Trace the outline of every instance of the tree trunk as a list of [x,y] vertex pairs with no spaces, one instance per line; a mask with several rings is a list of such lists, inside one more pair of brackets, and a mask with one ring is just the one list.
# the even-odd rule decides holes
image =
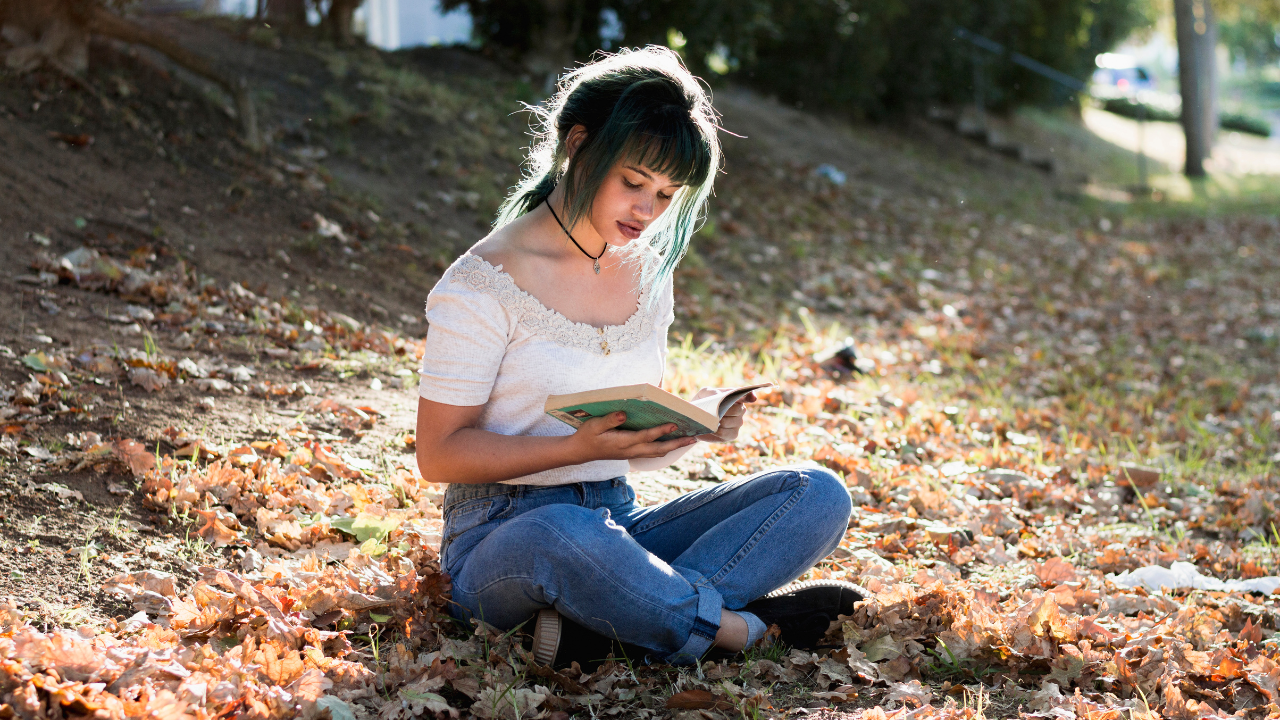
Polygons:
[[362,4],[364,0],[332,0],[328,13],[327,19],[328,29],[334,42],[342,47],[353,44],[355,40],[353,29],[353,14]]
[[267,0],[266,6],[267,10],[267,20],[287,28],[307,27],[307,11],[306,0]]
[[0,2],[0,32],[8,43],[13,46],[4,56],[5,65],[18,72],[26,72],[47,64],[66,74],[80,74],[87,68],[89,35],[80,17],[81,9],[78,4],[69,0],[49,0],[45,2]]
[[14,48],[4,55],[5,63],[11,68],[23,73],[46,64],[63,73],[83,89],[96,95],[92,85],[76,75],[87,68],[87,45],[90,34],[114,38],[126,43],[145,45],[165,55],[176,64],[219,85],[235,102],[247,146],[256,150],[261,148],[262,140],[257,125],[256,110],[243,79],[232,79],[218,72],[206,58],[189,50],[171,38],[123,18],[91,0],[49,0],[45,2],[6,3],[0,0],[0,32]]
[[258,150],[262,148],[262,140],[257,123],[256,109],[243,78],[232,79],[215,70],[206,58],[189,50],[171,38],[129,21],[100,6],[94,6],[88,14],[88,28],[92,33],[116,39],[126,43],[145,45],[163,54],[179,66],[220,86],[234,101],[244,135],[244,141],[251,149]]
[[531,47],[524,63],[534,75],[545,77],[544,92],[551,93],[554,89],[556,80],[565,69],[572,65],[574,45],[580,32],[584,11],[582,0],[541,0],[542,20],[537,26],[531,29]]
[[1189,177],[1203,177],[1205,173],[1203,163],[1210,156],[1218,125],[1216,93],[1216,61],[1215,52],[1217,36],[1216,22],[1210,0],[1174,0],[1176,32],[1179,55],[1179,80],[1182,103],[1181,119],[1186,141],[1186,161],[1184,172]]

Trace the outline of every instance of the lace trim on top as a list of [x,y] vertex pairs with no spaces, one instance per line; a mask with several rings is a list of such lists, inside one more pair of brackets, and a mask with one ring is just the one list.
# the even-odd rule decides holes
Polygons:
[[565,347],[583,350],[602,356],[617,352],[626,352],[641,344],[653,334],[655,324],[653,309],[647,304],[648,288],[642,290],[638,300],[636,312],[622,325],[612,325],[600,328],[588,324],[571,321],[560,313],[548,308],[535,298],[518,287],[510,275],[477,255],[466,255],[455,265],[454,278],[474,290],[485,293],[495,298],[518,318],[518,322],[532,333]]

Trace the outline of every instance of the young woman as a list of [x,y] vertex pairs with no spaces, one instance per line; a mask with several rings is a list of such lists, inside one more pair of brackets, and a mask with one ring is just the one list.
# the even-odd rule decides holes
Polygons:
[[619,429],[623,413],[592,419],[576,431],[543,413],[547,396],[663,380],[667,329],[673,320],[672,275],[707,201],[720,160],[716,117],[706,93],[669,49],[652,47],[604,57],[565,76],[558,92],[538,113],[542,131],[529,157],[530,172],[501,208],[494,230],[451,265],[429,295],[417,425],[417,455],[421,474],[429,481],[446,483],[442,567],[451,575],[456,617],[476,617],[504,630],[532,621],[535,657],[546,665],[603,658],[609,637],[644,649],[656,660],[693,663],[713,647],[734,652],[749,647],[777,623],[788,645],[814,645],[837,614],[850,613],[861,592],[850,583],[818,582],[782,588],[836,548],[850,520],[851,499],[837,476],[817,468],[781,468],[701,490],[657,506],[640,507],[624,476],[629,469],[662,467],[700,441],[730,442],[743,422],[744,405],[733,406],[714,435],[659,442],[673,425],[633,433]]

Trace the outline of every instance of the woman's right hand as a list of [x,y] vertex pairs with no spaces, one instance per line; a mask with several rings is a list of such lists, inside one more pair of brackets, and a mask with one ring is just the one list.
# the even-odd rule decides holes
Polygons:
[[662,457],[676,450],[697,443],[697,437],[679,438],[657,443],[658,438],[677,429],[674,424],[667,424],[641,431],[628,431],[617,428],[627,420],[625,412],[615,412],[584,422],[570,438],[583,458],[582,462],[597,460],[627,460],[635,458],[653,458]]

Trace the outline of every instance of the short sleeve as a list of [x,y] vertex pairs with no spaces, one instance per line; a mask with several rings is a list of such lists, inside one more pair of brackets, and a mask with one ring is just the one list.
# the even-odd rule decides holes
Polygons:
[[674,322],[673,278],[667,278],[660,291],[661,293],[656,309],[657,325],[659,332],[665,334],[670,325]]
[[668,278],[663,284],[655,315],[658,319],[655,326],[662,365],[664,379],[668,355],[667,342],[667,336],[669,328],[674,322],[673,278]]
[[506,311],[493,295],[470,288],[449,272],[428,295],[426,318],[429,323],[420,373],[419,395],[427,400],[458,406],[473,406],[487,403],[509,340],[510,320]]

